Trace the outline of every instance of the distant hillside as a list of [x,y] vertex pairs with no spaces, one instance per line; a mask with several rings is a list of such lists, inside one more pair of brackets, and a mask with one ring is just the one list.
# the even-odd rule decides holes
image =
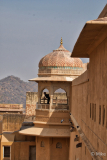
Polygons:
[[20,80],[20,78],[13,76],[9,76],[5,78],[0,80],[0,103],[17,104],[23,104],[23,105],[25,109],[26,103],[26,93],[27,91],[36,92],[38,91],[38,86],[36,82],[25,82],[22,80]]

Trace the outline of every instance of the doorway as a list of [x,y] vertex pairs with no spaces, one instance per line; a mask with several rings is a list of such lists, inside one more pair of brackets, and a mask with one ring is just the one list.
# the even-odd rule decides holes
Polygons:
[[36,146],[29,146],[29,160],[36,160]]

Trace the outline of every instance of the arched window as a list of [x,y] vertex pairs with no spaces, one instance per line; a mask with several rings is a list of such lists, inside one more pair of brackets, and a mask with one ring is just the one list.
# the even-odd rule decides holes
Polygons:
[[53,104],[67,104],[68,100],[67,99],[67,93],[65,92],[66,91],[61,88],[60,88],[58,89],[54,92],[53,100]]
[[45,141],[41,141],[41,147],[45,147],[44,142]]
[[42,92],[41,99],[41,104],[49,104],[50,102],[49,90],[48,89],[44,89]]
[[59,141],[56,145],[56,148],[62,148],[62,145]]

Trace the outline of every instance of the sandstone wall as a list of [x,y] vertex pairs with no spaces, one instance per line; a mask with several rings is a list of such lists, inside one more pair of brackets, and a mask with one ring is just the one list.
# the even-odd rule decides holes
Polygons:
[[[89,68],[84,74],[80,76],[72,82],[72,93],[71,112],[77,122],[81,128],[83,132],[88,139],[92,146],[97,152],[106,154],[106,156],[102,156],[103,160],[107,160],[107,37],[97,48],[93,50],[93,51],[90,55],[90,59]],[[75,154],[76,158],[79,158],[83,160],[86,160],[86,156],[88,160],[92,160],[92,158],[89,152],[90,151],[86,151],[87,149],[88,143],[86,147],[83,139],[82,141],[82,150],[81,155],[78,155],[79,153],[78,149],[72,147],[76,145],[76,143],[72,140],[74,139],[73,134],[72,132],[71,135],[71,146],[71,150],[73,149]],[[72,158],[72,154],[70,154],[71,156]],[[73,159],[74,160],[74,156]]]
[[0,104],[0,108],[6,108],[15,109],[19,109],[23,108],[23,104]]
[[[61,160],[59,159],[64,160],[68,160],[69,154],[69,138],[49,138],[41,137],[37,137],[36,142],[36,155],[37,153],[36,158],[38,160]],[[62,146],[62,148],[56,148],[56,144],[59,142],[60,142]],[[43,142],[44,146],[45,147],[41,147],[41,142]]]
[[6,114],[4,115],[3,116],[3,131],[15,131],[20,129],[24,120],[25,116],[24,115],[16,114]]
[[8,114],[13,114],[11,113],[16,114],[23,114],[24,108],[23,109],[23,104],[0,104],[0,115],[6,114],[10,113]]
[[61,111],[62,110],[57,110],[53,112],[52,112],[48,110],[36,110],[36,116],[35,121],[50,122],[57,123],[61,123],[61,120],[64,119],[63,123],[69,123],[69,111],[65,110]]
[[28,141],[24,142],[14,142],[13,147],[14,147],[12,151],[13,151],[13,155],[12,153],[13,159],[11,160],[17,160],[15,159],[20,160],[29,160],[29,147],[31,146],[35,146],[36,144],[36,142],[29,142],[31,141],[27,142]]
[[[27,140],[25,135],[18,135],[18,133],[17,132],[12,135],[12,133],[10,137],[9,134],[4,134],[2,135],[2,139],[0,147],[1,147],[1,152],[0,156],[1,160],[3,160],[3,146],[10,146],[11,148],[11,160],[29,160],[30,150],[30,146],[36,146],[36,159],[39,160],[68,160],[69,152],[69,138],[51,138],[39,137],[35,137],[28,139]],[[58,148],[56,147],[57,143],[59,143],[62,145]],[[29,135],[28,137],[30,137]],[[10,160],[9,158],[8,160]]]

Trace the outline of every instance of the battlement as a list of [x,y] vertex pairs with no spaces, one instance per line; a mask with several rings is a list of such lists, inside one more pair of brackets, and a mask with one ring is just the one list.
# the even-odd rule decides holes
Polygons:
[[8,114],[6,113],[12,113],[17,114],[15,113],[19,114],[23,114],[24,108],[23,109],[23,104],[0,104],[0,114],[6,114],[4,113]]

